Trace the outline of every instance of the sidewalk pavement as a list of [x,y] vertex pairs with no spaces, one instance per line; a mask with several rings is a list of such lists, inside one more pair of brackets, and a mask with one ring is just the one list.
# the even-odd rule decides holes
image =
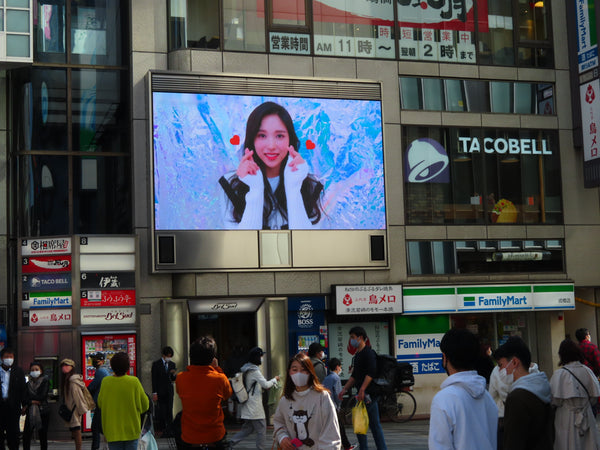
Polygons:
[[[406,450],[425,450],[428,448],[427,441],[429,424],[429,420],[413,420],[406,423],[396,423],[388,422],[382,423],[388,449],[393,450],[401,449]],[[53,450],[70,450],[74,449],[74,445],[72,441],[49,441],[48,449]],[[248,450],[255,449],[255,434],[250,436],[236,446],[235,450]],[[176,450],[169,446],[169,440],[160,437],[157,441],[159,450]],[[267,427],[267,437],[266,448],[271,449],[273,427]],[[351,427],[346,426],[346,430],[349,438],[352,443],[357,443],[356,437],[352,433]],[[228,426],[228,436],[231,437],[239,430],[240,426]],[[368,444],[370,450],[376,450],[374,442],[370,433],[368,435]],[[85,450],[90,450],[91,439],[84,439],[82,448]],[[37,450],[40,448],[39,443],[35,441],[30,448]]]

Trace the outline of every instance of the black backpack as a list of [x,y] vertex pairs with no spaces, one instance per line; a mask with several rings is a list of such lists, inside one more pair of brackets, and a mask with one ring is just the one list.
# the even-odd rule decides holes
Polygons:
[[382,354],[376,354],[376,365],[377,363],[376,375],[369,386],[371,393],[376,394],[383,394],[395,392],[402,388],[414,385],[414,381],[413,368],[411,364],[404,362],[398,362],[394,356]]

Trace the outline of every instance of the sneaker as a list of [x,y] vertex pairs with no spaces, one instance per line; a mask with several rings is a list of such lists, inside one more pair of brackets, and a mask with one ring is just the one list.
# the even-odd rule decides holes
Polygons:
[[350,446],[345,448],[344,450],[351,450],[358,449],[358,445],[350,445]]

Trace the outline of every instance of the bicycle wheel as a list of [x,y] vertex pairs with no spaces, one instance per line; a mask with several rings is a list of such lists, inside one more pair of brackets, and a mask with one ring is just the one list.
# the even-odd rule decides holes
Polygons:
[[400,423],[406,422],[412,419],[416,411],[416,401],[413,395],[409,392],[403,391],[395,393],[396,399],[396,409],[392,414],[388,414],[391,420],[395,422]]

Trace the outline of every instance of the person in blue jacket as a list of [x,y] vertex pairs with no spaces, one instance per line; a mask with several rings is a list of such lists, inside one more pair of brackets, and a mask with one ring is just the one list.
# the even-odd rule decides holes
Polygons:
[[[109,371],[104,367],[105,357],[103,353],[99,352],[92,355],[92,364],[95,369],[95,373],[94,378],[88,387],[88,389],[93,398],[96,405],[98,405],[98,396],[103,378],[109,375]],[[99,407],[97,406],[96,407],[93,412],[91,427],[92,435],[92,439],[91,450],[97,450],[100,445],[100,436],[102,432],[101,412]]]

